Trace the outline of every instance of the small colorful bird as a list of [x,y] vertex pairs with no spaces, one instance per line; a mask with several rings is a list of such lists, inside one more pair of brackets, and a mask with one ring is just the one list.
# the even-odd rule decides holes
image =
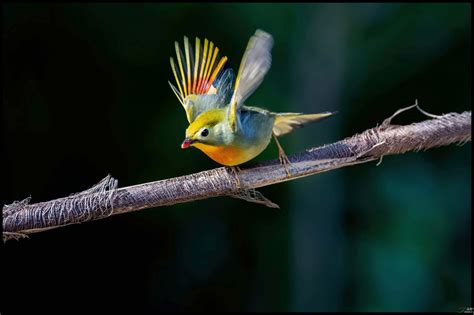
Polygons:
[[170,58],[171,66],[177,84],[177,88],[169,81],[171,87],[185,110],[189,125],[186,131],[185,139],[181,145],[182,150],[192,146],[199,149],[215,161],[223,165],[232,167],[232,171],[237,174],[238,166],[258,156],[268,146],[273,135],[278,148],[280,163],[284,166],[288,176],[291,174],[287,166],[290,163],[276,137],[290,133],[295,127],[299,127],[308,122],[316,121],[334,114],[330,112],[315,114],[287,113],[276,113],[257,107],[244,106],[244,103],[262,82],[271,65],[271,51],[273,44],[273,39],[271,35],[258,29],[250,39],[242,59],[234,86],[234,75],[232,69],[226,66],[227,57],[219,57],[219,49],[206,39],[202,46],[200,39],[196,38],[194,53],[187,37],[184,37],[184,54],[176,41],[175,46],[177,61],[177,65],[172,57]]

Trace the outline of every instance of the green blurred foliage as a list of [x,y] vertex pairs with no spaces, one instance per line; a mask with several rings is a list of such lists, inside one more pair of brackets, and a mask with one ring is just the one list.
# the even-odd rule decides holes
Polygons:
[[[229,58],[230,64],[236,71],[247,41],[258,27],[270,32],[275,38],[272,69],[248,103],[278,111],[314,112],[338,109],[338,116],[294,132],[281,141],[288,153],[331,142],[375,126],[400,108],[412,104],[416,98],[423,109],[436,114],[471,109],[471,6],[467,4],[61,4],[3,4],[2,24],[3,28],[2,176],[7,185],[0,193],[4,205],[31,195],[34,203],[61,197],[90,187],[110,172],[122,187],[191,173],[218,166],[199,151],[179,149],[187,125],[184,112],[166,82],[172,79],[169,63],[174,41],[196,36],[213,40]],[[217,198],[112,217],[108,219],[40,233],[30,239],[3,245],[6,261],[3,286],[8,288],[2,307],[6,309],[61,309],[73,305],[85,310],[133,309],[135,313],[166,310],[334,311],[456,311],[471,304],[471,143],[385,158],[379,167],[372,163],[339,170],[261,189],[263,193],[282,208],[278,211],[232,198]],[[393,122],[401,124],[426,119],[414,110],[398,116]],[[277,151],[273,143],[256,161],[276,158]]]

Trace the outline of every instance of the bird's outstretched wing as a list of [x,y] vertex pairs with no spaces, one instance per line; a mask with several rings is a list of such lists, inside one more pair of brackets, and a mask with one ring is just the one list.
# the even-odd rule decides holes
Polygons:
[[176,96],[185,109],[187,118],[190,123],[201,113],[212,108],[222,107],[229,102],[233,84],[233,73],[231,68],[225,69],[227,57],[219,57],[219,50],[212,41],[210,43],[206,38],[202,46],[200,39],[196,38],[194,53],[187,37],[184,37],[184,54],[177,41],[175,44],[177,63],[172,56],[170,60],[172,70],[176,81],[177,88],[170,81],[169,83]]
[[230,103],[228,116],[229,122],[233,130],[237,130],[238,112],[244,102],[255,90],[261,83],[271,66],[272,57],[271,56],[271,51],[273,44],[273,39],[271,35],[261,30],[257,30],[254,35],[250,38],[245,52],[242,59],[236,80],[234,92]]

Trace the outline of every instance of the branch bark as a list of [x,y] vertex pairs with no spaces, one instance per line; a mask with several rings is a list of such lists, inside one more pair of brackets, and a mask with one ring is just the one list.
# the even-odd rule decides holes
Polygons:
[[[71,196],[41,203],[29,204],[30,198],[3,207],[3,239],[18,238],[29,234],[67,225],[100,219],[113,215],[162,206],[220,196],[229,196],[263,204],[270,207],[278,207],[254,189],[256,188],[283,182],[348,166],[381,159],[386,155],[399,154],[411,151],[425,150],[454,143],[463,144],[471,140],[471,111],[436,116],[425,113],[416,104],[398,111],[379,126],[334,143],[311,149],[289,156],[291,176],[289,178],[278,160],[242,167],[238,175],[241,186],[237,185],[236,176],[229,168],[223,167],[188,175],[117,189],[117,181],[108,175],[100,183],[88,190]],[[391,120],[400,113],[415,106],[432,119],[404,126],[391,125]]]

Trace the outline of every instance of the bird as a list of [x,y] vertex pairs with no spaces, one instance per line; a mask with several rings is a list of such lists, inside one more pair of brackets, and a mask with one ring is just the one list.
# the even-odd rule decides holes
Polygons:
[[170,56],[170,63],[177,87],[168,81],[172,90],[184,108],[189,125],[185,132],[185,138],[181,145],[182,150],[193,146],[200,150],[217,163],[229,167],[237,175],[240,170],[239,165],[255,158],[265,150],[273,138],[277,145],[280,164],[284,166],[287,177],[292,175],[289,169],[290,162],[278,140],[282,136],[307,123],[317,121],[335,114],[337,112],[325,112],[314,114],[308,114],[289,112],[274,112],[260,107],[248,106],[244,104],[251,94],[260,86],[272,63],[271,50],[273,46],[273,36],[258,28],[249,40],[241,61],[236,78],[232,69],[228,64],[228,58],[220,53],[219,48],[205,37],[203,44],[197,36],[195,41],[194,50],[187,36],[184,36],[184,52],[175,40],[176,61]]

